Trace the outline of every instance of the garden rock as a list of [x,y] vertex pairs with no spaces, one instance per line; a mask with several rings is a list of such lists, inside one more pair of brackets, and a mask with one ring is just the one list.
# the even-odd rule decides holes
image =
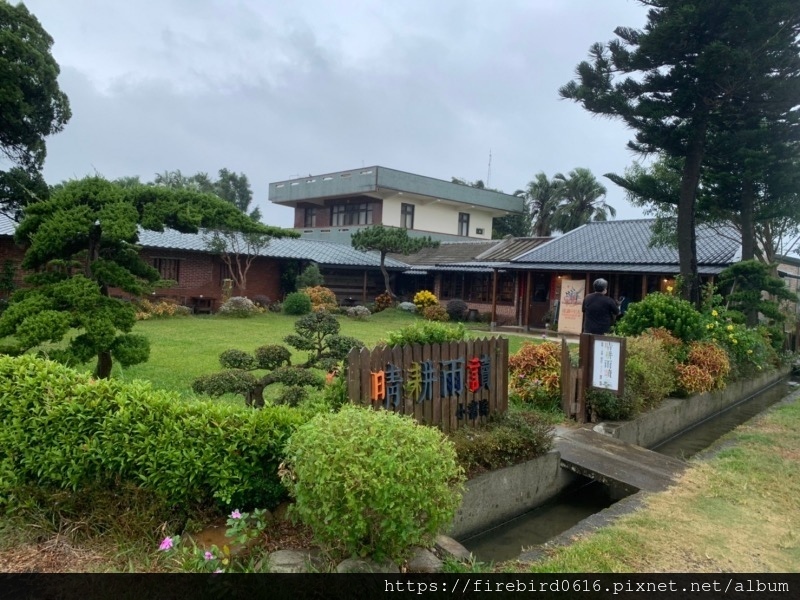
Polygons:
[[336,570],[337,573],[400,573],[399,566],[392,562],[378,563],[370,559],[348,558],[337,565]]
[[[320,558],[314,553],[306,551],[288,550],[278,550],[270,554],[268,558],[269,573],[305,573],[319,570],[322,565]],[[262,571],[260,562],[256,567],[256,571]]]
[[437,535],[435,542],[435,549],[440,556],[451,557],[460,561],[467,561],[471,560],[472,556],[469,550],[453,538],[443,535]]
[[415,547],[412,555],[407,564],[408,572],[415,573],[437,573],[442,571],[443,563],[434,553],[427,549]]

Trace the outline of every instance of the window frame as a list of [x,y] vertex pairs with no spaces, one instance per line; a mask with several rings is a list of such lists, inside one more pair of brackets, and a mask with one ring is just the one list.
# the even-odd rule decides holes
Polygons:
[[464,237],[469,237],[470,213],[460,212],[458,214],[458,235]]
[[405,203],[401,203],[401,227],[408,230],[414,230],[415,204]]

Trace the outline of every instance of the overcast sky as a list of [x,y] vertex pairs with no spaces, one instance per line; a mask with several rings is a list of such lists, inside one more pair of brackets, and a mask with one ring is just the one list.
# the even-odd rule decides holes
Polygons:
[[593,42],[612,40],[615,26],[644,26],[646,9],[631,0],[28,0],[24,2],[54,39],[53,53],[61,68],[60,85],[70,98],[73,116],[62,133],[49,139],[45,175],[49,183],[98,173],[110,179],[134,174],[149,182],[157,172],[180,169],[186,176],[200,171],[215,174],[222,167],[247,174],[266,223],[291,227],[291,209],[268,204],[268,182],[376,165],[447,180],[452,176],[485,182],[508,193],[523,187],[541,170],[549,176],[578,167],[588,167],[608,188],[607,202],[619,210],[617,218],[640,218],[641,212],[627,203],[621,190],[601,175],[622,172],[636,158],[624,147],[631,134],[620,121],[596,118],[574,102],[559,99],[557,89],[569,81]]

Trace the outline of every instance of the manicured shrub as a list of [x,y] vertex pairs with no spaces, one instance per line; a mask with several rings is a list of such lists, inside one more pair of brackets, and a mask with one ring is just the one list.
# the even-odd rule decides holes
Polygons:
[[281,345],[274,344],[262,346],[256,349],[254,353],[255,363],[259,369],[273,370],[282,366],[287,366],[291,364],[291,353],[289,349]]
[[320,286],[313,287],[309,287],[302,290],[310,298],[312,310],[316,311],[323,310],[332,311],[338,308],[338,302],[336,296],[333,291],[326,287]]
[[354,306],[346,309],[346,313],[348,317],[358,320],[366,320],[372,314],[367,307],[361,306]]
[[311,263],[296,277],[295,284],[296,289],[300,290],[307,288],[324,285],[324,278],[317,264]]
[[358,556],[372,556],[378,560],[402,558],[415,545],[430,546],[435,535],[449,525],[459,505],[463,474],[452,445],[437,429],[419,425],[413,419],[386,411],[345,405],[339,413],[319,415],[295,432],[287,445],[286,454],[288,469],[283,480],[296,500],[293,509],[302,522],[311,528],[316,539],[334,553]]
[[185,403],[174,393],[152,389],[147,383],[97,380],[53,362],[26,356],[13,358],[0,356],[0,473],[0,504],[17,486],[34,485],[44,490],[84,490],[94,487],[108,490],[134,485],[155,495],[174,508],[275,506],[286,493],[277,476],[285,442],[297,426],[307,419],[289,407],[272,407],[259,411],[200,401]]
[[446,322],[450,320],[450,318],[446,310],[446,308],[438,304],[429,306],[422,309],[422,315],[426,320],[440,322]]
[[667,343],[660,336],[646,333],[641,336],[627,338],[626,343],[627,354],[626,359],[624,393],[630,396],[628,403],[633,410],[634,414],[643,409],[654,408],[671,393],[675,386],[675,367],[676,363],[665,347]]
[[312,311],[312,307],[311,300],[308,295],[302,292],[292,292],[286,296],[282,305],[282,309],[285,314],[292,315],[305,315]]
[[424,308],[438,304],[438,300],[435,295],[431,291],[423,290],[416,293],[413,298],[413,302],[419,311],[422,311]]
[[702,315],[688,302],[675,296],[659,293],[653,293],[647,295],[642,301],[630,304],[624,318],[616,326],[617,333],[627,336],[635,336],[651,328],[663,327],[684,343],[702,339],[705,335]]
[[221,305],[218,314],[225,316],[240,317],[244,318],[253,316],[259,313],[258,307],[248,298],[240,296],[233,296]]
[[459,299],[454,299],[447,302],[446,309],[447,313],[451,321],[456,321],[456,322],[465,320],[468,311],[468,307],[467,303]]
[[459,463],[469,478],[473,478],[483,472],[513,465],[544,455],[552,448],[553,438],[553,428],[537,415],[532,413],[505,413],[494,415],[485,426],[476,428],[462,427],[449,434],[455,448]]
[[380,312],[387,309],[392,307],[394,304],[394,300],[390,294],[385,292],[375,297],[374,308],[374,312]]
[[402,311],[406,312],[413,313],[417,311],[416,305],[412,302],[402,302],[398,304],[397,308]]
[[467,337],[467,331],[463,324],[452,324],[454,325],[434,322],[425,321],[414,323],[404,327],[397,331],[389,332],[385,343],[389,346],[394,346],[410,344],[427,344],[444,343],[456,341],[464,341]]
[[546,410],[556,410],[560,406],[561,346],[553,342],[533,343],[528,342],[523,344],[519,351],[509,357],[509,391],[522,401]]
[[235,369],[250,370],[256,367],[256,359],[251,355],[243,351],[235,349],[230,349],[220,353],[219,360],[221,366],[226,369]]

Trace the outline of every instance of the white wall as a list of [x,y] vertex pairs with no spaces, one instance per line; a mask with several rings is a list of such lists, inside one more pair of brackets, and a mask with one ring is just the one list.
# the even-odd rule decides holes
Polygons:
[[[469,237],[476,239],[491,239],[492,229],[492,217],[487,213],[477,208],[460,207],[450,204],[439,202],[434,202],[423,205],[412,202],[407,202],[415,205],[414,222],[414,230],[454,235],[458,235],[458,212],[465,212],[470,215],[469,232]],[[405,201],[401,198],[394,197],[383,201],[383,214],[382,221],[384,225],[401,227],[401,205]],[[483,234],[476,234],[478,227],[484,230]]]

